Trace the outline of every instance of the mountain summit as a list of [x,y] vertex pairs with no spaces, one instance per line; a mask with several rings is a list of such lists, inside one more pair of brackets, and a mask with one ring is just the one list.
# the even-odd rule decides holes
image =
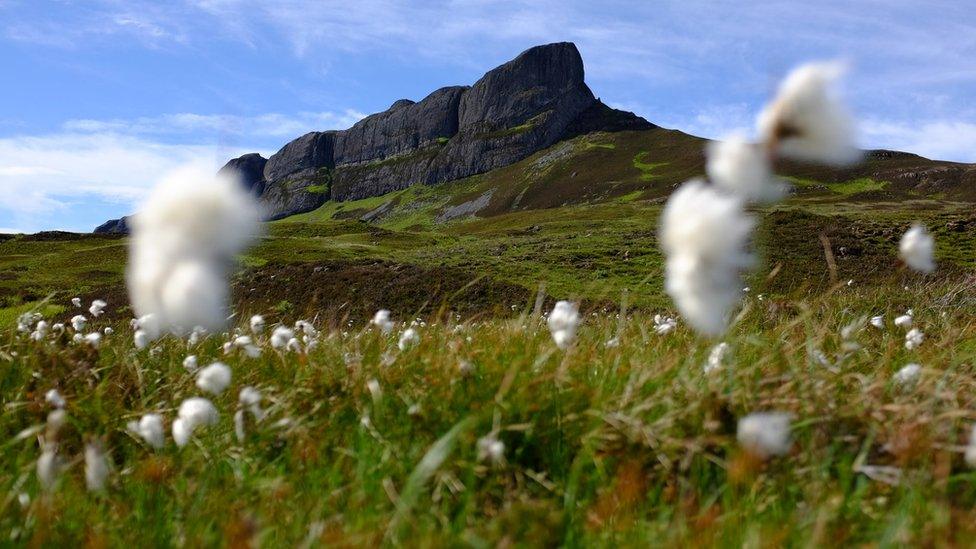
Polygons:
[[[437,184],[507,166],[568,137],[588,132],[651,129],[654,125],[631,113],[609,108],[595,97],[584,81],[584,65],[577,47],[568,41],[532,47],[510,61],[488,72],[471,86],[442,87],[417,102],[406,99],[396,100],[388,110],[365,117],[347,130],[311,132],[288,143],[267,160],[254,152],[229,161],[220,171],[236,173],[261,202],[266,219],[273,220],[316,209],[328,200],[342,201],[376,196],[417,184]],[[127,226],[115,219],[99,227],[95,232],[111,232]]]

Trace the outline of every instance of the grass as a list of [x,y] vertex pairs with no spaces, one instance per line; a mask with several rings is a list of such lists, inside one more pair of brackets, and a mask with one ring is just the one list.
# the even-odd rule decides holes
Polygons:
[[[403,351],[396,349],[397,332],[386,337],[360,323],[323,326],[319,347],[309,354],[280,354],[266,347],[260,359],[223,354],[219,335],[192,347],[171,337],[142,352],[134,349],[124,321],[97,351],[61,338],[36,343],[5,328],[0,333],[4,445],[0,522],[10,544],[62,545],[136,543],[206,545],[257,543],[273,546],[395,543],[414,546],[519,544],[545,546],[963,544],[975,534],[976,475],[964,466],[958,449],[976,415],[974,302],[963,284],[927,283],[912,277],[904,290],[839,286],[820,295],[796,301],[769,300],[752,293],[726,340],[732,349],[722,370],[708,376],[701,370],[712,344],[682,327],[665,337],[653,334],[646,314],[586,315],[574,348],[558,351],[529,303],[506,318],[483,321],[432,316],[419,329],[421,344]],[[161,411],[170,422],[181,399],[200,393],[179,363],[191,352],[204,364],[221,359],[235,371],[231,390],[215,399],[221,420],[182,449],[151,450],[125,431],[126,422],[146,411]],[[71,464],[53,491],[42,491],[32,473],[38,452],[36,436],[15,436],[44,421],[43,392],[57,386],[68,402],[69,421],[59,436],[60,452]],[[736,420],[748,412],[771,409],[793,413],[792,452],[763,464],[740,450],[734,438]],[[86,493],[81,463],[74,460],[89,437],[100,437],[112,454],[113,474],[104,493]],[[240,443],[232,433],[237,391],[247,384],[261,389],[268,416]],[[889,321],[910,306],[927,340],[917,351],[905,351],[902,334]],[[503,462],[478,461],[477,440],[491,434],[505,443]],[[916,387],[898,388],[890,377],[907,362],[923,363],[924,372]],[[858,472],[863,464],[899,468],[901,483],[893,487]],[[883,331],[862,325],[867,316],[884,313],[890,323]],[[848,340],[861,348],[846,347],[841,328],[861,325]],[[267,314],[290,322],[289,305]],[[461,360],[474,364],[470,375],[459,371]],[[378,394],[366,389],[373,378],[380,384]],[[617,336],[619,347],[604,345]]]

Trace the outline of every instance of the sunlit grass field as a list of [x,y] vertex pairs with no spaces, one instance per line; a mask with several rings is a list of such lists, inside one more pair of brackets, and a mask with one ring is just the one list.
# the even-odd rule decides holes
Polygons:
[[[704,371],[715,340],[702,339],[681,323],[672,333],[656,334],[649,312],[603,313],[585,311],[576,343],[566,351],[557,349],[532,299],[507,316],[486,319],[431,314],[415,325],[420,343],[402,350],[396,345],[409,317],[387,335],[361,321],[319,326],[318,347],[309,352],[281,352],[266,345],[269,328],[256,340],[263,350],[259,359],[221,350],[228,335],[214,335],[193,346],[171,337],[138,351],[126,322],[91,320],[85,331],[114,326],[98,348],[71,342],[70,333],[36,342],[4,325],[0,350],[3,455],[0,473],[0,522],[5,544],[58,546],[146,544],[153,545],[303,546],[401,544],[411,546],[619,546],[703,545],[707,546],[846,545],[860,543],[967,546],[976,537],[976,476],[961,457],[976,415],[976,312],[971,279],[936,283],[905,274],[901,285],[882,290],[840,282],[816,296],[771,299],[751,291],[726,339],[729,349],[717,370]],[[198,429],[188,446],[176,448],[168,431],[181,400],[202,394],[181,362],[189,354],[197,355],[201,366],[220,360],[234,371],[230,389],[213,400],[220,413],[218,424]],[[764,462],[744,452],[736,441],[736,422],[746,414],[766,409],[793,414],[791,452]],[[34,474],[52,387],[66,399],[67,422],[56,437],[65,467],[53,488],[43,490]],[[110,454],[111,472],[103,492],[87,492],[81,455],[84,443],[98,438]],[[261,390],[266,418],[247,424],[245,439],[237,440],[233,420],[239,389],[249,385]],[[165,448],[155,451],[125,428],[145,412],[162,412],[168,432]],[[905,330],[891,323],[909,307],[926,340],[915,351],[904,348]],[[892,380],[896,371],[912,362],[923,365],[919,380],[905,385]],[[504,448],[499,460],[479,454],[479,439],[502,441]],[[55,303],[65,308],[53,321],[75,314],[70,303]],[[869,317],[885,314],[883,329],[868,324]],[[269,314],[269,324],[298,320]]]

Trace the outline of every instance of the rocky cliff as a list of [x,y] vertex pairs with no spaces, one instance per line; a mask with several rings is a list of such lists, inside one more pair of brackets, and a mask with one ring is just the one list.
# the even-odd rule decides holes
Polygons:
[[[267,160],[254,153],[230,160],[220,172],[238,174],[243,185],[259,198],[267,219],[274,220],[315,209],[328,200],[342,201],[380,195],[416,184],[435,184],[462,178],[512,164],[564,138],[594,131],[649,129],[655,126],[634,114],[612,109],[598,101],[584,82],[584,66],[579,52],[573,43],[556,43],[534,47],[487,73],[471,86],[455,86],[438,89],[417,102],[401,98],[386,111],[368,116],[346,130],[308,133],[290,142]],[[124,219],[104,224],[96,230],[125,230]]]

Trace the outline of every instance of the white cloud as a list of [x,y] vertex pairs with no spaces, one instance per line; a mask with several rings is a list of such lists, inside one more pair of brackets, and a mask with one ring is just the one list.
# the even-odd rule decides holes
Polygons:
[[0,139],[0,186],[5,191],[0,194],[0,217],[10,223],[30,225],[29,218],[64,210],[71,200],[93,196],[99,200],[134,205],[167,172],[184,165],[195,165],[217,170],[227,159],[250,151],[238,150],[219,150],[212,146],[163,144],[135,137],[115,134],[95,134],[63,133],[43,136],[10,137]]
[[870,143],[872,148],[885,148],[912,152],[933,159],[948,159],[966,162],[976,162],[976,123],[942,120],[916,123],[887,121],[874,119],[867,119],[860,126],[865,143]]
[[291,139],[309,131],[347,128],[366,115],[348,109],[342,112],[301,112],[294,115],[271,113],[249,116],[180,113],[132,119],[119,119],[101,120],[83,119],[69,120],[62,127],[67,132],[115,132],[133,135],[166,134],[182,134],[197,135],[202,132],[210,132],[222,134],[232,134],[240,138],[251,138],[262,140],[269,137]]

